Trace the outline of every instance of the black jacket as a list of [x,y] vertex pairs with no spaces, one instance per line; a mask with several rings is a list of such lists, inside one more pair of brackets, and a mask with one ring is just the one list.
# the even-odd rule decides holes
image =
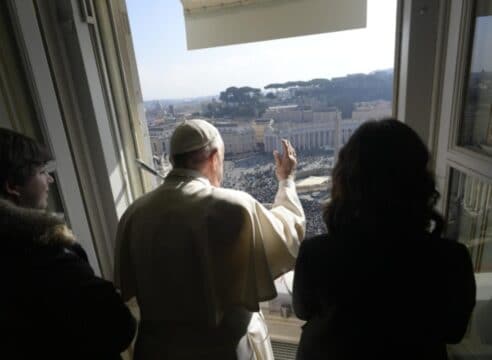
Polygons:
[[294,292],[293,298],[295,311],[298,317],[308,321],[304,326],[298,353],[298,359],[354,359],[367,358],[390,359],[447,359],[446,344],[459,342],[465,334],[470,316],[475,303],[475,283],[472,265],[467,249],[457,242],[433,237],[427,234],[418,239],[393,238],[384,240],[375,236],[353,236],[337,241],[325,234],[303,241],[295,267]]
[[53,216],[35,210],[21,209],[4,200],[0,200],[0,282],[1,286],[0,305],[0,347],[1,357],[7,359],[118,359],[131,342],[136,329],[136,322],[111,283],[96,276],[88,263],[84,250],[74,241],[73,237],[62,221]]

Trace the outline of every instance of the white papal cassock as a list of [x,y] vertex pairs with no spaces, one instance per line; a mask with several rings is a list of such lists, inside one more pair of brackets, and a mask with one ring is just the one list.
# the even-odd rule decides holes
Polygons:
[[245,192],[214,187],[196,171],[174,168],[159,188],[135,201],[122,217],[118,230],[116,254],[115,279],[125,300],[136,297],[141,313],[141,319],[135,353],[135,359],[273,359],[268,332],[259,309],[259,302],[275,298],[274,279],[293,268],[300,243],[305,232],[305,217],[292,180],[280,181],[273,208],[269,210]]

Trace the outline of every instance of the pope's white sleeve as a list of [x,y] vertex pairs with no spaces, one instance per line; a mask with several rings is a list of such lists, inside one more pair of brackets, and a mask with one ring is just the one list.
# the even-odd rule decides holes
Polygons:
[[300,242],[304,238],[306,222],[304,211],[298,197],[294,181],[290,179],[279,181],[279,187],[271,211],[283,224],[284,226],[286,238],[285,239],[285,243],[292,256],[297,257],[298,252],[299,250]]
[[296,192],[295,183],[291,180],[280,181],[278,191],[273,206],[271,210],[266,209],[263,205],[257,202],[254,214],[256,226],[255,227],[255,236],[257,241],[262,243],[267,258],[271,273],[274,278],[292,269],[296,259],[300,245],[305,233],[305,215]]

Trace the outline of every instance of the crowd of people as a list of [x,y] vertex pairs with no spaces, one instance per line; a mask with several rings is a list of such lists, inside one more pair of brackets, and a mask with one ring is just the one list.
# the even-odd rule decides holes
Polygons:
[[[267,205],[273,203],[278,184],[274,177],[274,167],[271,154],[267,153],[259,153],[243,159],[227,160],[225,165],[227,169],[224,174],[223,187],[228,188],[245,191],[262,203]],[[306,236],[313,236],[317,234],[325,232],[326,228],[321,216],[323,204],[329,196],[328,190],[319,192],[314,192],[312,196],[301,196],[300,200],[306,215]],[[307,154],[299,153],[298,173],[300,174],[314,167],[325,168],[329,167],[327,157],[319,154]],[[299,175],[296,180],[300,180]]]

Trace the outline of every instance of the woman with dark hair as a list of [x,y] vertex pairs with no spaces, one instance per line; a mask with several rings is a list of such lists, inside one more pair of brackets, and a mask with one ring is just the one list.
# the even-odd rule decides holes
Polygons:
[[47,150],[32,139],[10,130],[0,128],[0,281],[2,288],[0,299],[0,322],[1,326],[0,351],[2,359],[120,359],[120,354],[130,345],[136,330],[136,322],[112,283],[96,276],[88,262],[87,255],[63,221],[46,211],[49,189],[53,179],[47,171],[46,164],[52,158]]
[[446,344],[459,342],[464,335],[475,301],[475,283],[472,265],[467,249],[457,242],[442,238],[443,218],[433,209],[439,197],[432,174],[429,168],[429,154],[425,145],[411,128],[394,119],[365,122],[342,149],[332,175],[331,200],[324,209],[324,219],[329,233],[303,241],[295,268],[293,303],[296,316],[308,322],[304,325],[297,359],[358,359],[368,357],[391,359],[447,359]]

